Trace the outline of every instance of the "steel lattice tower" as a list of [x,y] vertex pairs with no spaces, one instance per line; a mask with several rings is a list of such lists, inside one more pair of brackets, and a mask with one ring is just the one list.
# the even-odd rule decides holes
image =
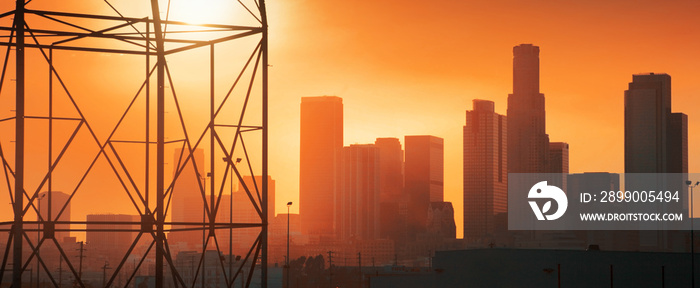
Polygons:
[[[0,45],[5,47],[0,85],[0,106],[12,114],[1,118],[0,150],[1,170],[0,192],[9,196],[13,219],[0,222],[0,236],[8,235],[0,265],[0,286],[22,287],[23,274],[37,272],[30,269],[35,265],[53,287],[58,287],[63,275],[58,276],[39,249],[47,246],[58,251],[61,267],[74,279],[73,286],[86,287],[78,260],[67,255],[76,247],[64,247],[55,237],[57,232],[87,233],[91,224],[108,225],[100,232],[137,234],[135,239],[118,264],[113,262],[108,275],[105,262],[103,283],[105,287],[115,287],[118,275],[128,275],[122,286],[129,288],[140,268],[150,261],[156,286],[195,287],[207,250],[215,250],[222,258],[214,260],[228,288],[243,277],[247,288],[258,270],[262,287],[267,287],[267,230],[268,216],[267,181],[245,185],[243,175],[268,177],[268,100],[268,40],[265,0],[230,1],[252,21],[241,24],[193,24],[170,19],[170,1],[144,1],[143,6],[151,8],[134,17],[105,0],[103,4],[110,13],[92,14],[59,11],[50,8],[53,1],[17,1],[15,8],[0,15]],[[87,112],[96,105],[86,105],[74,87],[86,84],[64,75],[66,59],[91,54],[137,57],[143,65],[142,75],[131,74],[117,76],[141,79],[139,87],[123,87],[131,96],[124,107],[105,106],[103,112],[122,111],[120,117],[106,126],[99,112]],[[83,189],[92,177],[101,180],[100,164],[115,179],[116,187],[105,187],[104,191],[116,190],[139,213],[140,221],[95,222],[59,219],[67,206],[81,198],[100,192]],[[180,223],[168,221],[175,182],[188,164],[207,173],[197,178],[204,218]],[[191,77],[173,77],[174,64],[168,63],[174,56],[194,52],[204,56],[205,71],[189,71],[206,77],[207,87],[196,91],[198,102],[206,103],[206,113],[187,113],[195,108],[183,104],[178,84]],[[177,266],[166,234],[185,230],[201,232],[204,236],[194,279],[186,282]],[[250,223],[235,223],[231,217],[222,222],[222,197],[227,186],[233,191],[234,180],[240,184],[261,220]],[[259,236],[234,262],[230,251],[223,251],[215,232],[235,229],[259,229]],[[60,209],[53,209],[51,192],[42,202],[49,207],[47,215],[40,211],[42,191],[53,191],[59,182],[70,198]],[[198,167],[193,155],[196,149],[205,149],[209,162],[207,167]],[[166,163],[167,152],[174,147],[182,150],[179,162]],[[67,165],[72,157],[88,157],[85,167]],[[126,265],[145,241],[144,250],[132,266]],[[140,124],[138,132],[128,133],[133,127],[127,119],[137,119]],[[174,172],[171,180],[165,165],[172,166]],[[97,69],[111,69],[106,65],[96,63]],[[85,99],[99,97],[98,93],[91,92]],[[35,71],[39,62],[45,70]],[[232,55],[244,55],[236,62]],[[251,43],[249,52],[241,48]],[[191,126],[192,121],[205,124]]]

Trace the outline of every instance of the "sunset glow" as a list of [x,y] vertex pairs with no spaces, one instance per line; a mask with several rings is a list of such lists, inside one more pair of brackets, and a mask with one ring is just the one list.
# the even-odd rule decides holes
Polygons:
[[[298,201],[299,102],[301,96],[334,95],[342,97],[345,105],[345,144],[370,143],[376,138],[424,134],[436,135],[445,139],[445,199],[455,203],[456,215],[461,215],[461,129],[465,112],[474,98],[494,100],[497,113],[505,114],[507,94],[511,92],[511,48],[520,43],[533,43],[541,47],[541,91],[546,94],[547,130],[552,141],[566,141],[571,145],[570,166],[572,172],[597,171],[621,172],[623,165],[622,122],[622,94],[633,73],[650,72],[666,72],[673,77],[673,107],[698,107],[696,79],[700,79],[696,68],[700,62],[695,52],[700,50],[699,21],[694,15],[700,4],[692,1],[673,1],[659,8],[651,1],[592,1],[576,3],[528,2],[500,0],[494,3],[444,1],[426,6],[406,1],[288,1],[269,3],[271,45],[270,118],[271,124],[270,173],[278,183],[277,209],[281,211],[287,201]],[[219,0],[199,1],[172,1],[170,19],[196,23],[225,21],[229,15],[221,12],[230,2]],[[698,143],[699,121],[692,109],[684,108],[689,115],[689,143]],[[696,148],[690,144],[690,172],[700,169]],[[124,71],[116,65],[102,80]],[[97,102],[123,103],[115,95]],[[63,0],[62,9],[82,6]],[[90,56],[82,60],[97,63],[99,56]],[[121,9],[130,7],[115,1],[115,6]],[[121,81],[138,83],[138,79],[126,78]],[[90,4],[105,11],[110,11],[109,7]],[[461,229],[461,219],[457,217],[458,236]],[[89,89],[90,83],[76,89]],[[300,206],[291,207],[293,213]]]
[[694,286],[697,270],[696,254],[700,187],[700,25],[700,0],[481,1],[196,0],[19,0],[0,2],[0,168],[0,286],[25,287],[129,287],[338,287],[546,287],[563,281],[593,288],[609,284],[636,287],[659,282],[670,287]]

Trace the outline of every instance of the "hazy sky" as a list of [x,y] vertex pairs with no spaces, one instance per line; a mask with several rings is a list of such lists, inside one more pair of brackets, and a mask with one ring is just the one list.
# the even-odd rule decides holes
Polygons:
[[[697,172],[700,167],[696,145],[700,140],[700,116],[694,111],[699,108],[700,50],[700,1],[601,0],[579,1],[510,0],[476,1],[439,0],[433,1],[388,1],[267,0],[270,35],[270,174],[277,182],[277,211],[284,211],[286,202],[293,200],[292,213],[298,210],[299,137],[299,104],[302,96],[336,95],[344,99],[345,144],[371,143],[378,137],[398,137],[421,134],[434,135],[445,139],[445,200],[454,203],[458,235],[462,234],[462,127],[465,123],[465,110],[470,110],[473,98],[495,100],[497,113],[506,114],[507,96],[512,90],[512,47],[526,42],[540,47],[541,92],[546,96],[547,132],[552,140],[570,143],[570,172],[623,172],[623,93],[635,73],[668,73],[672,76],[673,111],[689,114],[689,172]],[[195,5],[173,4],[173,20],[198,21],[224,19],[219,5],[236,1],[209,0],[197,2],[213,4],[207,10]],[[88,12],[96,9],[113,16],[103,1],[63,1],[33,0],[31,5],[50,5],[52,9]],[[146,17],[151,11],[137,11],[137,0],[111,0],[112,4],[134,16]],[[101,83],[100,72],[89,70],[89,80],[74,79],[87,87]],[[128,102],[90,97],[88,105],[124,105]],[[126,77],[108,88],[114,90],[139,83],[143,79]],[[206,75],[206,65],[194,66],[188,71],[192,75]],[[62,64],[79,68],[80,59]],[[97,55],[81,60],[100,63]],[[101,118],[101,114],[93,112],[86,117]],[[218,14],[211,17],[201,17],[209,12]],[[0,5],[4,12],[9,3]]]
[[277,179],[280,203],[286,191],[295,200],[298,189],[298,157],[299,105],[301,96],[336,95],[343,98],[345,107],[345,144],[373,142],[376,137],[399,137],[414,134],[429,134],[445,138],[445,199],[455,205],[458,236],[462,230],[462,127],[465,123],[465,110],[471,109],[471,101],[476,98],[494,100],[497,112],[505,115],[508,93],[512,92],[512,47],[525,42],[540,46],[541,88],[546,100],[547,131],[552,141],[564,141],[570,144],[570,172],[624,172],[623,94],[634,73],[669,73],[672,77],[673,111],[689,114],[689,154],[690,172],[698,171],[700,164],[695,143],[699,142],[700,120],[694,110],[700,107],[699,93],[700,37],[700,1],[527,1],[507,0],[485,1],[347,1],[293,0],[269,2],[271,46],[272,130],[282,145],[273,144],[271,173]]

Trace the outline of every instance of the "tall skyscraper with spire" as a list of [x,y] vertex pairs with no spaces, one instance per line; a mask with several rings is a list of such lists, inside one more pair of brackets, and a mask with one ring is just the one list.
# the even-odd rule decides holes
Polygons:
[[336,150],[343,148],[343,109],[342,98],[334,96],[323,96],[319,97],[302,97],[300,119],[300,213],[303,234],[328,235],[333,234],[334,204],[334,190],[335,186],[334,170],[336,166]]
[[539,90],[539,47],[531,44],[522,44],[513,48],[514,57],[513,62],[513,93],[508,96],[508,106],[507,111],[508,121],[508,173],[544,173],[549,172],[547,168],[549,155],[549,138],[545,128],[545,102],[544,95]]
[[[551,145],[549,136],[546,132],[545,98],[543,93],[540,93],[539,82],[540,65],[539,60],[540,47],[530,44],[521,44],[513,48],[513,93],[508,96],[507,119],[507,136],[508,173],[557,173],[547,176],[548,184],[558,186],[566,192],[566,176],[562,174],[568,172],[568,144],[562,142]],[[526,241],[548,241],[556,248],[559,244],[557,238],[566,239],[565,232],[560,231],[556,233],[536,233],[525,237]],[[535,180],[534,178],[521,183],[511,178],[508,184],[512,186],[531,185],[530,180]]]

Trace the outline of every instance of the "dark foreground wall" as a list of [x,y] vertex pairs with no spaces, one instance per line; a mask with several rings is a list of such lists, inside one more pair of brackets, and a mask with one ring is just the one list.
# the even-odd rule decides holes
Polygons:
[[390,275],[371,278],[371,287],[397,287],[393,284],[401,283],[402,287],[564,287],[689,287],[691,282],[691,255],[687,253],[615,252],[595,251],[504,249],[482,249],[478,250],[445,251],[436,253],[433,262],[433,275]]

